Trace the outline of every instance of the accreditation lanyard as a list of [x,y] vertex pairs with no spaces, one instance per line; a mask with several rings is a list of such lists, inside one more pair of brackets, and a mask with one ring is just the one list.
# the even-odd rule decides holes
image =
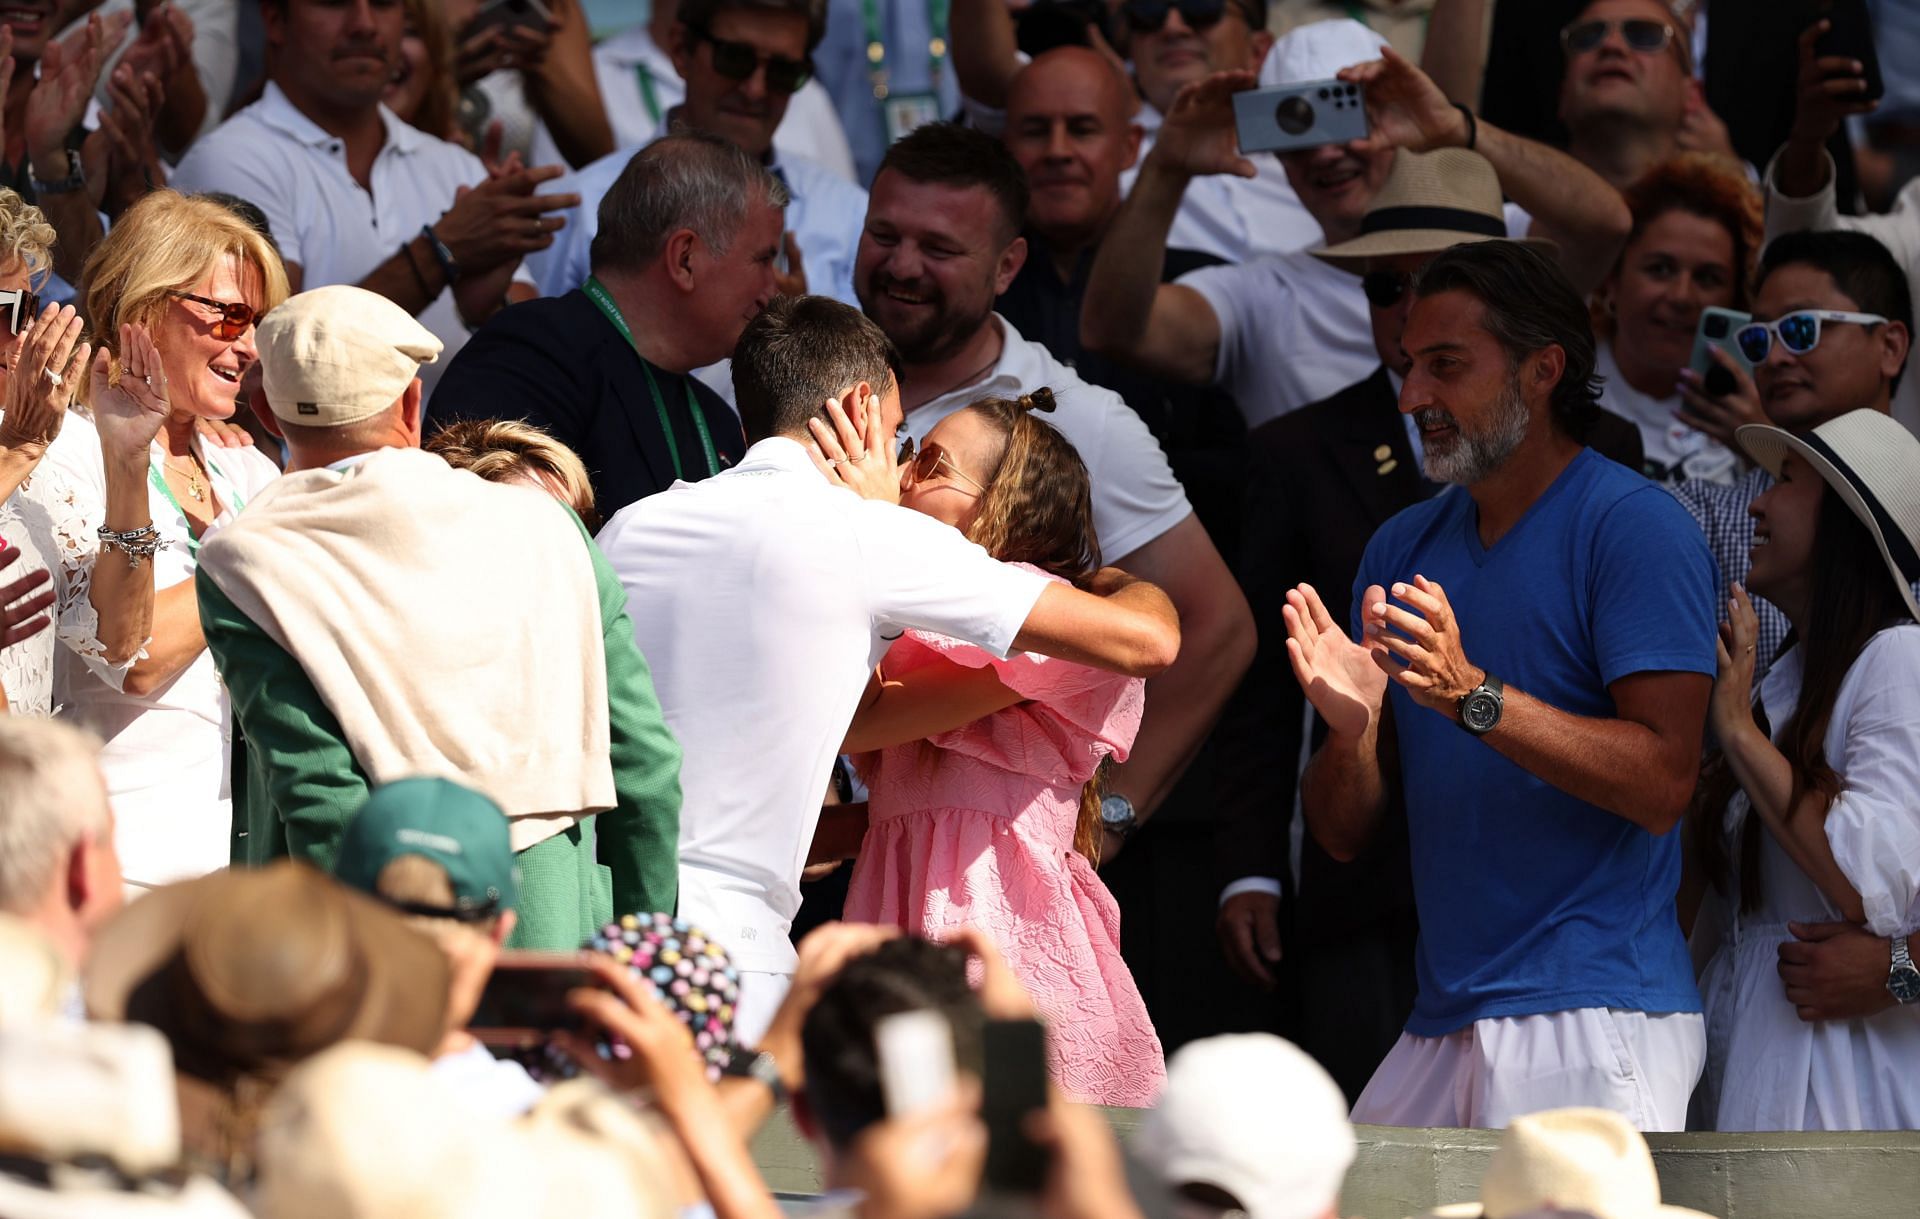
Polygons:
[[663,113],[658,99],[655,82],[655,77],[646,63],[637,63],[635,67],[643,104],[655,126],[658,127]]
[[[663,395],[648,361],[639,352],[630,329],[614,300],[596,277],[589,277],[583,285],[583,290],[632,347],[639,358],[666,442],[676,478],[684,479],[685,475],[669,412]],[[720,462],[707,424],[690,387],[684,384],[686,378],[682,377],[689,413],[695,430],[700,440],[706,464],[702,477],[720,472]]]
[[[196,557],[202,541],[192,535],[190,519],[158,468],[150,458],[149,469],[150,484],[160,492],[188,526],[187,544],[189,555]],[[202,456],[207,469],[209,489],[213,489],[213,477],[217,471],[213,463]],[[231,496],[231,511],[236,514],[244,507],[244,502],[237,493]]]
[[[889,72],[886,64],[887,52],[880,20],[879,0],[861,0],[869,76],[875,99],[884,101],[890,93]],[[951,0],[927,0],[929,69],[929,91],[937,91],[948,52],[947,33]]]

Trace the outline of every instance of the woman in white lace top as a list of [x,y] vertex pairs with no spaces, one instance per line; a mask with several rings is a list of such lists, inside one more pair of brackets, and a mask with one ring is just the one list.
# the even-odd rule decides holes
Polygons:
[[[90,349],[79,340],[81,327],[72,310],[50,306],[43,312],[37,308],[32,289],[48,275],[55,232],[40,211],[11,190],[0,189],[0,400],[6,405],[0,419],[0,552],[18,551],[0,582],[8,590],[48,567],[40,548],[19,517],[19,489],[29,480],[60,428]],[[0,650],[0,705],[12,713],[45,717],[52,711],[53,632],[41,630]],[[16,366],[28,375],[13,376]]]
[[202,538],[234,517],[279,471],[254,448],[212,448],[199,436],[199,422],[231,417],[243,375],[255,361],[254,322],[288,295],[284,267],[268,241],[220,203],[159,190],[131,208],[89,259],[87,310],[101,344],[84,391],[92,415],[71,414],[33,481],[27,502],[58,569],[56,699],[106,741],[101,759],[116,817],[117,844],[128,882],[152,886],[204,873],[228,863],[231,831],[229,707],[200,629],[193,579]]

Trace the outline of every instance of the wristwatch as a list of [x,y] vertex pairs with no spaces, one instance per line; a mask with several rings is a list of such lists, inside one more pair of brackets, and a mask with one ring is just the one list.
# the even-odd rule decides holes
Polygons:
[[66,159],[68,171],[67,176],[51,181],[42,181],[33,173],[30,160],[28,165],[29,180],[36,197],[75,193],[85,187],[85,181],[82,160],[70,149],[63,149],[62,154]]
[[723,1074],[755,1081],[768,1089],[776,1106],[785,1104],[789,1098],[789,1092],[782,1078],[777,1061],[771,1053],[763,1051],[751,1053],[745,1050],[736,1050]]
[[1103,827],[1123,841],[1137,828],[1138,818],[1132,802],[1126,796],[1116,793],[1110,793],[1103,797],[1100,810]]
[[1910,955],[1908,936],[1901,935],[1891,938],[1891,966],[1886,985],[1888,991],[1899,1004],[1910,1004],[1920,1000],[1920,969],[1916,969]]
[[1457,709],[1457,718],[1462,727],[1475,736],[1483,736],[1497,726],[1503,710],[1503,683],[1488,672],[1479,686],[1460,698]]

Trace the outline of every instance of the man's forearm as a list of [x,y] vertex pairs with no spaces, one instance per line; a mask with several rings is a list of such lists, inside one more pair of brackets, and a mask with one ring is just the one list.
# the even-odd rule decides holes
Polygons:
[[614,136],[595,77],[591,71],[576,78],[568,74],[553,78],[528,76],[528,100],[546,125],[562,155],[571,167],[581,168],[612,153],[615,148]]
[[955,73],[963,95],[984,106],[1005,110],[1010,82],[1020,69],[1016,31],[1011,9],[1001,0],[958,0],[952,7],[949,21]]
[[1449,100],[1478,109],[1487,54],[1489,18],[1493,0],[1436,0],[1428,19],[1427,32],[1420,63],[1422,69],[1446,94]]
[[1320,847],[1338,861],[1351,861],[1370,843],[1386,810],[1388,792],[1386,776],[1379,754],[1379,717],[1357,738],[1331,732],[1313,755],[1301,779],[1301,801],[1307,827]]
[[424,234],[415,234],[394,254],[371,270],[356,286],[384,297],[417,316],[431,305],[447,286],[446,278]]
[[[86,189],[54,194],[40,194],[37,204],[55,230],[54,271],[79,290],[86,260],[103,235],[98,214]],[[72,154],[77,165],[78,152]]]
[[[1504,692],[1502,713],[1497,727],[1481,740],[1534,776],[1576,798],[1611,812],[1652,833],[1664,834],[1677,825],[1690,800],[1697,779],[1698,735],[1690,746],[1678,748],[1648,726],[1628,719],[1577,716],[1549,705],[1509,686]],[[1420,714],[1443,714],[1424,709]]]
[[1112,355],[1137,345],[1147,331],[1156,292],[1162,281],[1167,240],[1190,178],[1181,171],[1167,168],[1150,152],[1137,180],[1100,244],[1083,298],[1080,339],[1087,347]]
[[1596,289],[1608,274],[1632,226],[1632,214],[1620,193],[1592,170],[1565,153],[1512,134],[1483,121],[1479,123],[1475,148],[1495,167],[1502,190],[1530,215],[1560,245],[1560,259],[1572,282],[1583,294]]
[[184,153],[197,137],[204,122],[209,103],[197,71],[191,63],[187,63],[167,82],[155,134],[162,147],[176,159]]

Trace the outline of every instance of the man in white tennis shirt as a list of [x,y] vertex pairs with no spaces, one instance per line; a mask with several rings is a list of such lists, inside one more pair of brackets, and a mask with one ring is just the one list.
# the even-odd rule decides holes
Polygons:
[[831,485],[808,450],[808,424],[829,400],[842,404],[859,434],[847,480],[878,488],[898,479],[893,444],[901,418],[898,356],[882,332],[856,310],[823,297],[780,297],[746,328],[734,356],[734,380],[749,448],[740,464],[698,484],[681,483],[621,510],[597,538],[625,588],[639,646],[650,663],[666,721],[683,748],[679,913],[726,947],[744,974],[735,1031],[742,1044],[755,1044],[777,1007],[797,958],[787,937],[829,773],[873,665],[903,630],[923,628],[965,640],[1002,656],[1016,650],[1033,651],[1146,677],[1170,665],[1179,647],[1177,614],[1159,589],[1113,570],[1102,574],[1096,596],[994,560],[955,530],[929,517]]

